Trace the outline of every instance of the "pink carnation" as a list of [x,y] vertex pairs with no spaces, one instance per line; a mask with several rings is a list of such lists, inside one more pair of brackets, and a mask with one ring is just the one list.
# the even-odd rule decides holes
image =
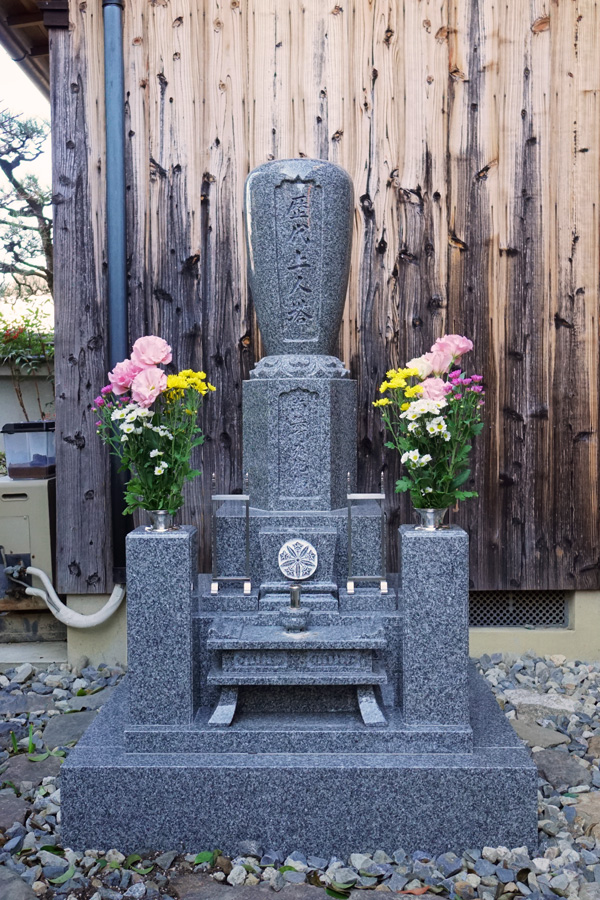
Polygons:
[[141,370],[143,366],[137,365],[132,359],[125,359],[124,361],[117,363],[113,370],[108,375],[109,380],[114,394],[119,395],[124,393],[130,389],[132,382],[135,377]]
[[141,406],[146,408],[150,407],[156,399],[167,387],[167,376],[162,370],[156,367],[150,367],[144,369],[137,374],[133,380],[131,386],[131,391],[132,399]]
[[434,352],[439,349],[443,350],[450,354],[454,359],[473,349],[473,342],[464,336],[452,334],[454,335],[446,335],[436,340],[435,344],[432,346],[431,351]]
[[424,354],[424,359],[431,364],[433,375],[440,375],[446,373],[450,366],[453,360],[453,354],[444,348],[438,347],[434,344],[434,349],[428,353]]
[[172,358],[171,346],[163,339],[153,335],[151,336],[142,337],[135,341],[132,351],[132,359],[140,370],[141,369],[171,362]]
[[109,384],[101,388],[101,394],[107,394],[112,392],[113,388],[112,384]]
[[422,387],[423,389],[420,397],[432,400],[438,400],[445,399],[447,393],[446,384],[440,377],[431,377],[425,379],[422,383]]

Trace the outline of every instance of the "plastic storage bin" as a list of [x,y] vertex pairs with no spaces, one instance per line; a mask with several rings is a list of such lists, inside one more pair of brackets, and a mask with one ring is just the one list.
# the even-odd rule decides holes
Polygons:
[[42,479],[52,477],[55,473],[55,421],[40,421],[39,422],[7,423],[1,428],[4,439],[7,469],[8,476],[12,479]]

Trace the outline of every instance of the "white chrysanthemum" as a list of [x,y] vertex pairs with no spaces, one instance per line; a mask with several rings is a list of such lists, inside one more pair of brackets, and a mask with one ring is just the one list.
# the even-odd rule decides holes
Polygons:
[[418,431],[419,427],[419,423],[417,421],[413,421],[408,424],[407,430],[412,433]]
[[425,487],[421,492],[423,494],[433,493],[433,488],[429,487]]
[[429,454],[424,454],[419,460],[418,466],[423,467],[429,463],[432,459],[431,455]]
[[163,452],[157,449],[153,449],[150,453],[150,458],[154,458],[158,456],[162,456]]
[[123,443],[127,442],[129,439],[127,434],[123,434],[120,440]]
[[116,408],[111,415],[111,420],[121,420],[125,419],[127,413],[124,408]]
[[440,416],[430,420],[427,424],[426,427],[427,432],[431,435],[442,435],[447,432],[447,428],[445,420],[442,416]]
[[154,468],[154,473],[157,477],[158,476],[162,475],[164,470],[159,466],[158,466]]
[[135,409],[128,411],[125,417],[125,421],[128,422],[132,422],[136,420],[137,416],[137,411],[138,410]]
[[124,422],[120,427],[120,429],[123,433],[128,434],[134,432],[135,428],[135,427],[132,423],[128,422]]
[[424,415],[430,415],[438,412],[447,405],[446,399],[436,400],[431,400],[427,398],[422,398],[410,403],[409,408],[400,414],[400,418],[404,418],[413,421]]
[[408,457],[410,461],[414,465],[418,464],[419,458],[419,451],[415,449],[409,452]]

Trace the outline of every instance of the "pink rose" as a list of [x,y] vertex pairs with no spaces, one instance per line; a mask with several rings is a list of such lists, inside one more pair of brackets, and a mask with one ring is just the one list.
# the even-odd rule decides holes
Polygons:
[[131,385],[131,391],[132,399],[141,406],[146,408],[150,407],[156,399],[167,387],[167,376],[162,370],[156,367],[145,368],[136,375]]
[[124,361],[117,363],[113,370],[108,374],[108,378],[111,383],[113,393],[117,395],[123,394],[130,389],[133,380],[142,368],[129,358]]
[[428,353],[424,354],[424,359],[430,363],[434,375],[440,375],[446,373],[454,359],[452,353],[445,349],[434,345],[434,349]]
[[439,348],[451,354],[454,359],[473,349],[473,342],[464,336],[452,334],[454,335],[445,335],[437,340],[430,350],[433,352]]
[[446,384],[440,377],[431,377],[425,379],[422,383],[422,392],[419,396],[422,398],[433,400],[438,400],[445,399],[447,393]]
[[138,365],[139,369],[150,367],[171,362],[172,358],[171,347],[166,341],[159,337],[151,335],[151,336],[142,337],[134,342],[131,359]]

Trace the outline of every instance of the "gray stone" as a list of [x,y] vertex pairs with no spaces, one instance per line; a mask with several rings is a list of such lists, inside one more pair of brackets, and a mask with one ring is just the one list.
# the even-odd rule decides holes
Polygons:
[[549,693],[540,693],[532,689],[518,688],[504,691],[505,696],[510,704],[514,706],[520,720],[529,723],[534,723],[538,719],[561,715],[570,716],[580,708],[580,704],[575,698]]
[[244,884],[247,874],[246,869],[241,865],[237,865],[232,868],[231,872],[227,875],[227,882],[232,885],[240,885]]
[[127,535],[128,596],[127,601],[129,681],[135,701],[131,704],[130,719],[134,724],[148,722],[156,725],[172,723],[189,724],[195,712],[194,685],[199,673],[193,658],[192,598],[196,577],[196,528],[183,526],[179,530],[164,534],[148,532],[142,526]]
[[35,762],[30,760],[26,754],[20,754],[10,758],[7,766],[2,775],[3,780],[10,781],[14,784],[17,785],[24,781],[31,782],[34,788],[42,783],[43,779],[50,776],[55,776],[59,773],[62,761],[61,758],[51,755],[42,760]]
[[562,751],[549,749],[540,751],[533,754],[533,758],[541,775],[555,788],[568,787],[591,784],[591,775],[590,771],[571,758],[569,753]]
[[30,886],[17,874],[4,866],[0,865],[0,896],[9,900],[34,900],[37,896]]
[[511,724],[519,737],[531,747],[539,747],[546,749],[560,745],[569,743],[569,737],[551,728],[528,723],[519,719],[513,719]]
[[146,888],[144,882],[139,882],[132,885],[128,888],[123,896],[125,898],[131,898],[131,900],[142,900],[145,896],[146,892]]
[[32,665],[28,663],[25,663],[18,667],[12,677],[12,681],[17,683],[22,684],[28,680],[33,673],[33,669]]
[[428,532],[405,525],[399,528],[400,572],[401,581],[399,588],[403,611],[402,675],[403,709],[406,722],[411,725],[429,723],[469,726],[469,706],[467,680],[468,646],[468,535],[458,527]]
[[322,160],[290,159],[269,162],[253,170],[247,178],[245,190],[246,233],[248,254],[248,281],[267,354],[331,354],[341,323],[349,271],[354,210],[352,180],[344,169]]
[[300,884],[306,882],[306,875],[302,872],[295,870],[289,871],[289,870],[283,873],[284,880],[288,883],[295,884]]
[[579,889],[579,900],[600,900],[600,884],[583,884]]
[[154,861],[156,866],[160,867],[164,872],[171,867],[178,855],[178,851],[168,851],[158,856]]
[[50,719],[43,732],[43,740],[45,744],[50,750],[60,746],[66,746],[77,741],[94,719],[97,713],[94,709],[89,711],[79,712],[56,716]]
[[68,704],[70,710],[96,710],[102,707],[109,699],[115,689],[112,685],[97,692],[85,695],[72,697],[69,701]]
[[246,840],[241,842],[238,848],[238,853],[241,855],[252,857],[259,859],[261,858],[263,851],[261,844],[256,841],[250,840]]
[[406,876],[396,873],[394,873],[391,878],[387,883],[387,885],[392,892],[399,892],[403,891],[405,887],[409,880]]
[[[23,797],[17,797],[11,788],[0,789],[0,829],[5,830],[11,827],[14,822],[23,823],[30,808]],[[2,780],[10,780],[3,773]]]

